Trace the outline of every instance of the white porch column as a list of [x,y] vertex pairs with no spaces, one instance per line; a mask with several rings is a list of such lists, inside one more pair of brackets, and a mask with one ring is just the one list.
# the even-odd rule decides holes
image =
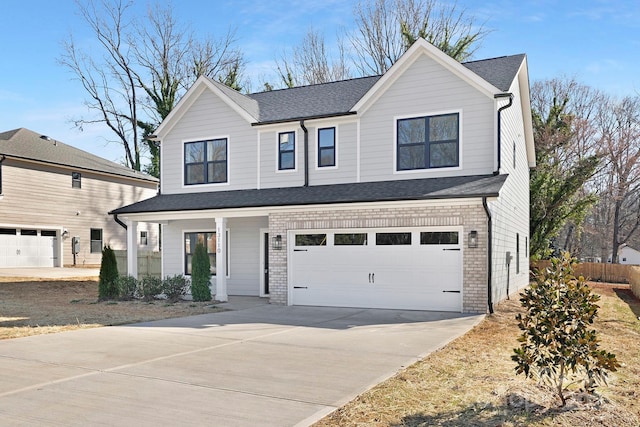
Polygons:
[[133,277],[138,278],[138,240],[137,242],[138,234],[137,229],[138,221],[127,221],[127,274]]
[[226,270],[226,263],[227,255],[226,250],[227,246],[226,239],[226,228],[227,218],[218,217],[215,219],[216,225],[216,292],[215,296],[216,300],[224,302],[228,300],[226,278],[227,273]]

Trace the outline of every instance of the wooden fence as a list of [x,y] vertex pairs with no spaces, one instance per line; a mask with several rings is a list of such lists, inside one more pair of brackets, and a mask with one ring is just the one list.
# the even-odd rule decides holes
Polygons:
[[[574,272],[576,276],[584,276],[587,280],[614,283],[631,283],[630,277],[631,279],[632,270],[637,270],[640,276],[640,269],[636,266],[606,263],[580,263],[576,265]],[[531,268],[544,268],[550,265],[550,261],[539,261],[535,263],[532,263]]]
[[[138,254],[138,278],[140,278],[148,275],[156,277],[161,277],[162,272],[161,267],[161,252],[139,251]],[[127,250],[114,250],[118,267],[118,271],[120,275],[128,275],[127,254]]]

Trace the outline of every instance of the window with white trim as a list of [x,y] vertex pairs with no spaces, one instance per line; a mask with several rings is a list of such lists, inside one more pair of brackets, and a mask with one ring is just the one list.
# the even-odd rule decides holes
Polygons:
[[295,169],[295,132],[291,131],[289,132],[282,132],[278,134],[278,170],[291,170]]
[[140,231],[140,245],[143,246],[147,246],[148,244],[148,232],[146,231]]
[[103,229],[98,229],[90,228],[90,253],[101,253],[103,246]]
[[396,139],[396,167],[397,171],[450,167],[459,167],[459,113],[437,115],[402,119],[397,120]]
[[[216,232],[213,231],[209,232],[184,232],[185,245],[184,248],[185,258],[185,265],[184,267],[185,275],[191,275],[192,259],[195,248],[198,243],[204,244],[209,254],[211,275],[216,276],[217,267],[216,264],[216,249],[217,247]],[[226,275],[230,276],[229,264],[229,234],[227,229],[226,234],[226,246],[225,250],[227,255],[226,260]]]
[[336,127],[331,127],[329,128],[322,128],[318,129],[318,167],[327,167],[336,166]]
[[72,188],[76,188],[80,189],[81,187],[81,173],[79,172],[72,172]]
[[228,179],[227,142],[227,138],[221,138],[203,141],[189,142],[184,144],[184,179],[185,185],[205,184],[214,183],[226,183]]

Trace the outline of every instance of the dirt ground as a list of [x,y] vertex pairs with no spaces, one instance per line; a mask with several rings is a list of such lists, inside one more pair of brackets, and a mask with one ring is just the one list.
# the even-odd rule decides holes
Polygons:
[[628,285],[592,284],[593,291],[601,295],[599,317],[595,326],[599,333],[602,348],[615,353],[622,366],[615,372],[610,374],[608,387],[599,387],[596,397],[573,392],[566,407],[560,408],[558,399],[544,387],[515,373],[515,364],[510,358],[520,333],[515,318],[522,309],[516,297],[498,304],[494,314],[489,316],[471,331],[443,348],[361,395],[319,422],[313,427],[346,426],[452,426],[507,427],[511,426],[626,427],[638,427],[640,422],[640,301],[633,296]]
[[98,281],[88,280],[32,281],[25,279],[3,278],[0,284],[0,339],[4,339],[69,330],[140,322],[208,313],[219,310],[210,302],[197,302],[185,301],[173,304],[160,300],[151,302],[135,301],[112,301],[98,302]]

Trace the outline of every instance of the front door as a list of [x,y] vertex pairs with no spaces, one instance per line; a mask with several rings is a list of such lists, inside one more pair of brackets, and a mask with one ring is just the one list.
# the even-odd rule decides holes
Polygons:
[[269,233],[264,233],[264,237],[263,241],[264,247],[264,269],[263,274],[264,276],[263,281],[264,285],[263,291],[265,295],[269,295],[269,237]]

